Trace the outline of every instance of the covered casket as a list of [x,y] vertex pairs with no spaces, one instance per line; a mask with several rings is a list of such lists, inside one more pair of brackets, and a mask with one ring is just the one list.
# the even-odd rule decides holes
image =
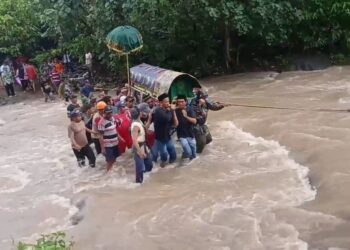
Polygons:
[[197,87],[201,87],[199,81],[194,77],[189,74],[174,71],[165,69],[159,67],[153,66],[146,64],[141,64],[130,69],[131,77],[131,81],[134,89],[144,94],[156,97],[163,93],[168,93],[172,101],[179,95],[185,95],[189,98],[193,98],[193,88]]

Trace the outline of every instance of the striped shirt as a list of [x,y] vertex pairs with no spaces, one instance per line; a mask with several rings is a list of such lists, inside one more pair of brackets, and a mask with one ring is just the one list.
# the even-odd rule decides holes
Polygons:
[[118,145],[118,134],[116,128],[116,122],[114,118],[112,116],[111,120],[107,120],[103,118],[100,121],[98,125],[98,132],[102,134],[103,138],[104,147],[113,147]]
[[56,72],[53,72],[51,75],[51,79],[52,83],[56,85],[60,84],[61,79],[60,78],[60,74]]

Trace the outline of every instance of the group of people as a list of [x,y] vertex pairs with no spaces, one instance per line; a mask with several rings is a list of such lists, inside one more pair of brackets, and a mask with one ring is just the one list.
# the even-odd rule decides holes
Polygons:
[[67,108],[67,113],[71,122],[68,127],[68,135],[79,166],[85,166],[87,157],[90,167],[95,167],[96,161],[96,156],[90,145],[93,144],[97,155],[102,153],[105,157],[108,171],[112,169],[118,157],[128,149],[132,150],[135,163],[136,176],[135,181],[142,184],[144,173],[152,170],[154,164],[160,157],[160,167],[164,168],[168,164],[174,163],[178,159],[172,135],[176,133],[183,151],[181,158],[185,161],[191,161],[196,158],[198,153],[202,153],[204,146],[212,141],[206,122],[209,110],[218,110],[225,108],[223,104],[211,102],[206,94],[199,87],[193,90],[195,96],[189,101],[185,95],[178,95],[175,99],[170,101],[168,94],[164,93],[155,98],[148,96],[136,103],[137,98],[129,93],[127,88],[122,88],[113,99],[111,96],[104,96],[97,100],[89,94],[91,102],[81,107],[75,94],[70,97],[70,103]]
[[[46,102],[49,100],[54,100],[53,94],[58,92],[63,79],[62,75],[66,73],[70,73],[74,71],[74,69],[70,53],[66,50],[62,57],[62,61],[55,57],[53,60],[49,60],[41,65],[40,70],[40,80],[39,77],[38,71],[34,65],[30,64],[23,58],[13,61],[9,58],[5,59],[0,68],[0,84],[5,88],[7,96],[10,97],[16,96],[15,89],[15,83],[24,91],[31,90],[35,91],[36,84],[38,81]],[[90,52],[86,52],[85,57],[85,65],[92,75],[92,55]]]
[[32,65],[25,62],[21,62],[15,65],[11,61],[10,59],[5,59],[2,64],[0,68],[0,79],[2,84],[5,88],[8,97],[12,97],[16,96],[14,84],[17,83],[21,87],[24,92],[30,89],[35,91],[35,83],[38,79],[38,74],[36,68]]
[[[53,100],[53,93],[57,93],[61,99],[65,99],[67,103],[71,92],[72,92],[67,84],[63,79],[63,74],[70,73],[74,72],[74,69],[70,53],[67,51],[65,51],[62,57],[62,61],[57,58],[42,65],[41,71],[43,76],[41,80],[41,88],[45,98],[45,101]],[[85,55],[85,66],[88,68],[90,77],[92,74],[92,55],[89,51]]]

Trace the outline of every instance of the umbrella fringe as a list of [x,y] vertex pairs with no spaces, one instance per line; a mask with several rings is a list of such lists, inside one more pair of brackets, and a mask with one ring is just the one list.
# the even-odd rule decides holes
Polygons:
[[126,55],[131,53],[136,52],[142,49],[143,47],[143,45],[141,45],[141,46],[134,49],[128,52],[127,53],[123,51],[123,49],[118,46],[114,44],[112,44],[109,42],[107,42],[107,47],[112,50],[122,55]]

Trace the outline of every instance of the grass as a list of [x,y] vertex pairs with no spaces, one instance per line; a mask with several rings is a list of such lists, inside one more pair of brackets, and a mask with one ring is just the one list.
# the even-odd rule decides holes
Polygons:
[[18,243],[17,248],[19,250],[72,250],[73,244],[73,242],[69,241],[66,240],[66,234],[63,232],[58,232],[56,233],[49,234],[45,235],[42,235],[40,239],[37,240],[36,244],[31,244],[20,242]]

